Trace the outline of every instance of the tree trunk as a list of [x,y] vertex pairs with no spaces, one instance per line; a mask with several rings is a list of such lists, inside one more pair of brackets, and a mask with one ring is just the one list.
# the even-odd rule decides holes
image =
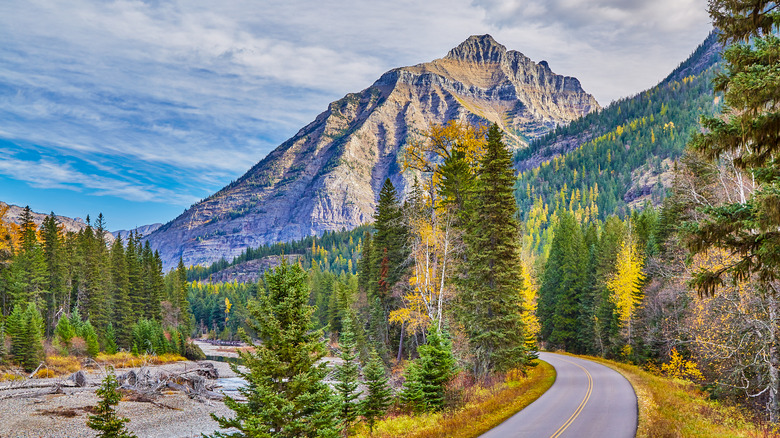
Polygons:
[[778,388],[780,381],[778,370],[780,366],[780,359],[778,356],[777,342],[778,332],[778,307],[776,293],[772,291],[769,298],[770,335],[769,358],[770,365],[769,370],[770,385],[769,392],[769,402],[768,411],[769,409],[770,422],[776,424],[780,419],[780,401],[778,398]]
[[402,321],[401,330],[400,335],[398,352],[397,357],[397,362],[400,362],[402,357],[402,350],[404,339],[404,335],[405,321]]

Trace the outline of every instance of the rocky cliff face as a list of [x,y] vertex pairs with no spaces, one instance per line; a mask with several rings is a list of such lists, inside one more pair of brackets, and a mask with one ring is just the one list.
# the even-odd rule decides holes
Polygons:
[[239,179],[152,233],[149,237],[153,248],[159,250],[166,268],[174,266],[180,255],[186,264],[204,264],[237,255],[248,246],[297,239],[327,230],[348,229],[372,220],[377,195],[385,178],[389,177],[402,193],[408,185],[407,176],[400,174],[396,156],[412,133],[424,130],[431,124],[457,119],[477,123],[497,123],[505,130],[507,142],[516,147],[524,146],[527,140],[543,134],[558,124],[565,123],[599,108],[595,99],[583,91],[577,79],[553,73],[546,62],[535,63],[521,53],[508,50],[488,35],[471,37],[442,58],[428,63],[394,69],[384,74],[370,87],[334,102],[312,122],[272,152]]

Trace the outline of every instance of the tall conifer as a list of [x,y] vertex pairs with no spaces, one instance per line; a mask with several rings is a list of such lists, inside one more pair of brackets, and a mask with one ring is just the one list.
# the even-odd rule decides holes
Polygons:
[[502,133],[496,124],[488,130],[486,152],[480,163],[477,185],[471,211],[470,223],[465,235],[467,254],[467,277],[459,294],[460,317],[467,332],[474,356],[474,372],[481,377],[494,370],[505,371],[528,361],[528,354],[525,348],[525,329],[521,318],[522,306],[521,290],[523,286],[518,238],[518,224],[516,220],[516,204],[513,192],[515,178],[511,154],[502,141]]

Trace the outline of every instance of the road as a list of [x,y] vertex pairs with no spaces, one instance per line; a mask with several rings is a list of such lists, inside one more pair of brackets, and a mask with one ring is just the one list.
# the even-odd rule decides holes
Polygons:
[[540,353],[539,357],[553,366],[556,370],[556,380],[549,390],[533,403],[500,425],[484,434],[480,438],[508,438],[512,437],[547,438],[635,438],[637,425],[637,399],[632,386],[621,374],[598,363],[574,357],[549,353]]

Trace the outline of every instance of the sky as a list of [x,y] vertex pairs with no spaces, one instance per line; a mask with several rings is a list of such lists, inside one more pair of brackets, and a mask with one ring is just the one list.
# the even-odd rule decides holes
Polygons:
[[438,59],[471,35],[488,33],[509,49],[519,51],[537,62],[546,60],[554,72],[575,77],[603,105],[654,86],[690,54],[712,29],[704,0],[370,0],[219,0],[46,0],[3,0],[0,4],[0,152],[0,201],[77,218],[104,213],[110,230],[127,229],[155,222],[166,222],[235,179],[327,108],[328,103],[369,86],[389,69]]

